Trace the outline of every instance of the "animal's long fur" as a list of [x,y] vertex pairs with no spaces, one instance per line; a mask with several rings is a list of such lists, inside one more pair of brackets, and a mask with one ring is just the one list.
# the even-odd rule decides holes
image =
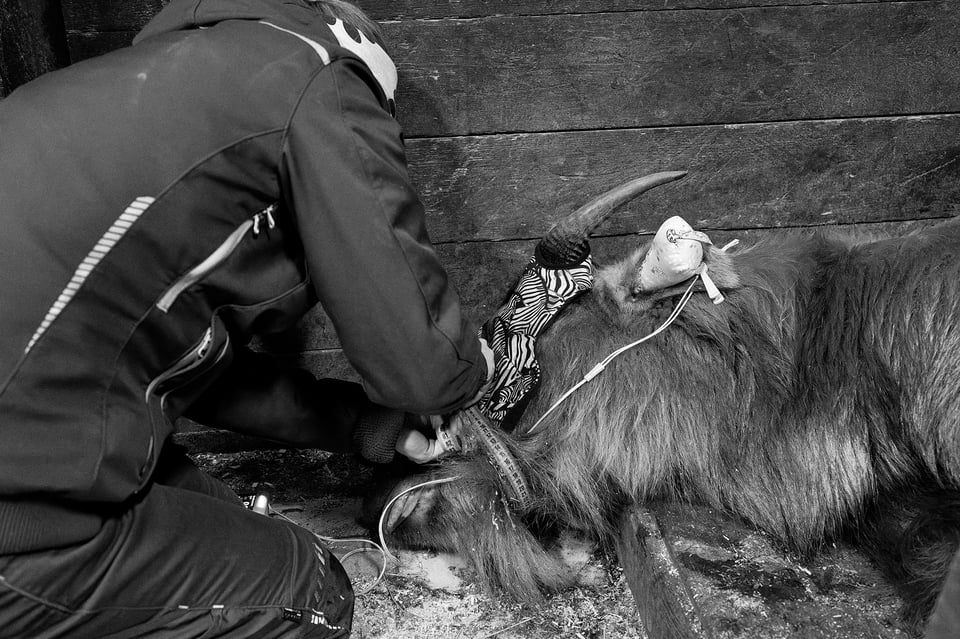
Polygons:
[[[711,274],[727,299],[715,306],[701,290],[667,331],[615,360],[599,377],[582,388],[530,434],[529,427],[565,391],[608,353],[656,328],[673,309],[684,285],[649,295],[637,291],[637,270],[646,248],[599,272],[593,291],[577,300],[542,337],[539,348],[544,384],[514,431],[514,451],[540,498],[531,518],[575,522],[604,536],[610,533],[608,524],[624,502],[666,497],[696,500],[737,513],[799,553],[815,551],[826,539],[852,529],[866,545],[888,552],[892,542],[903,552],[887,566],[900,577],[913,618],[926,615],[960,531],[960,236],[960,223],[952,221],[917,234],[863,243],[816,235],[770,240],[728,255],[711,248],[707,256]],[[465,550],[469,539],[484,539],[472,555],[486,580],[520,598],[530,598],[535,585],[550,587],[562,583],[555,563],[533,545],[527,528],[510,524],[495,475],[480,459],[451,461],[442,472],[468,478],[442,487],[431,512],[401,526],[395,536],[403,542]],[[906,490],[937,495],[934,507],[894,513],[895,496]]]

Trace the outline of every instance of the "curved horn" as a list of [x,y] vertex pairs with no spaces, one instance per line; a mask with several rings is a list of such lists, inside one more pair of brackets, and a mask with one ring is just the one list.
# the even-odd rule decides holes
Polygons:
[[634,179],[613,188],[594,199],[553,226],[539,243],[536,249],[536,256],[541,265],[551,268],[568,268],[581,263],[589,254],[589,245],[587,240],[591,232],[619,207],[654,187],[682,178],[687,174],[684,170],[673,172],[661,172]]

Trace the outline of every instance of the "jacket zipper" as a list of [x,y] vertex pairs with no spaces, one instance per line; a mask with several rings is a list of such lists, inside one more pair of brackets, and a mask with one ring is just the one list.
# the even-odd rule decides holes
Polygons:
[[[169,368],[151,381],[145,392],[145,399],[148,403],[151,397],[157,394],[163,384],[174,378],[188,373],[198,368],[208,362],[211,346],[214,342],[213,327],[211,326],[205,332],[201,339],[194,348]],[[227,352],[229,345],[229,334],[226,333],[224,343],[211,364],[216,364]],[[160,395],[161,403],[161,411],[167,394],[176,389],[172,388],[164,390]]]
[[[169,368],[151,381],[145,392],[145,401],[149,405],[152,396],[159,395],[159,409],[162,414],[166,409],[165,405],[167,396],[175,388],[167,389],[161,392],[161,386],[166,382],[176,377],[187,373],[200,367],[209,361],[210,348],[214,342],[214,329],[212,325],[206,329],[196,346]],[[156,447],[156,433],[152,429],[148,445],[146,460],[140,471],[141,478],[149,467]],[[229,347],[229,334],[225,334],[225,342],[211,364],[215,365],[225,355]]]
[[146,402],[149,402],[150,398],[156,393],[161,384],[176,376],[189,371],[200,365],[206,357],[213,340],[213,326],[207,328],[199,343],[188,353],[179,360],[172,366],[151,381],[146,390],[145,395]]
[[240,244],[247,232],[252,230],[254,238],[260,234],[262,225],[265,221],[268,229],[275,228],[275,220],[272,213],[276,210],[276,204],[272,204],[241,224],[206,258],[174,282],[163,294],[156,303],[157,308],[166,314],[178,297],[187,289],[205,278],[227,260]]

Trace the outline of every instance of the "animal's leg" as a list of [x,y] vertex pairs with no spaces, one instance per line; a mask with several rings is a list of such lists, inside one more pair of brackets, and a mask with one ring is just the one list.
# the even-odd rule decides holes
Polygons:
[[673,559],[671,551],[665,542],[655,516],[649,509],[635,505],[628,508],[621,517],[617,551],[631,590],[637,603],[641,618],[650,637],[654,638],[687,639],[701,639],[709,636],[705,630],[695,603]]
[[922,628],[932,610],[960,543],[960,492],[942,489],[904,491],[887,497],[879,501],[866,517],[856,536],[873,561],[891,578],[904,600],[904,618],[917,629]]

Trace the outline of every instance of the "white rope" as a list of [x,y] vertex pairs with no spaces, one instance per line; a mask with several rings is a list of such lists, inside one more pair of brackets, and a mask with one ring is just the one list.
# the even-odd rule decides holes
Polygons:
[[408,488],[400,492],[387,502],[381,514],[378,524],[378,537],[385,557],[399,563],[399,559],[390,553],[385,540],[383,525],[390,509],[397,499],[415,490],[433,485],[438,485],[451,482],[461,478],[458,476],[436,479],[421,483]]
[[315,535],[328,545],[351,543],[370,544],[372,548],[361,547],[348,552],[338,559],[341,565],[345,565],[346,560],[355,555],[368,552],[377,552],[382,558],[380,569],[376,577],[371,584],[361,590],[357,590],[354,584],[355,596],[361,596],[366,594],[375,588],[382,580],[385,574],[387,566],[387,557],[384,549],[373,540],[361,538],[332,538],[319,535]]
[[578,389],[599,375],[613,359],[659,334],[675,321],[691,297],[693,288],[697,281],[694,277],[671,314],[657,329],[645,336],[612,352],[591,369],[579,382],[562,394],[558,400],[539,418],[527,432],[532,433],[540,424],[546,418]]
[[[459,475],[450,477],[431,480],[412,486],[402,491],[389,500],[382,511],[378,524],[379,544],[373,540],[362,538],[336,538],[324,536],[314,533],[316,537],[328,545],[350,543],[370,544],[374,548],[358,548],[348,552],[337,560],[342,564],[350,557],[360,553],[369,552],[377,552],[382,558],[380,569],[376,578],[370,585],[361,590],[355,590],[355,596],[361,596],[367,594],[381,582],[386,572],[388,561],[399,563],[399,559],[389,552],[385,539],[383,526],[387,515],[393,504],[401,497],[415,490],[433,485],[437,485],[451,482],[460,479]],[[282,512],[270,507],[268,514],[278,516],[295,525],[301,525]]]

